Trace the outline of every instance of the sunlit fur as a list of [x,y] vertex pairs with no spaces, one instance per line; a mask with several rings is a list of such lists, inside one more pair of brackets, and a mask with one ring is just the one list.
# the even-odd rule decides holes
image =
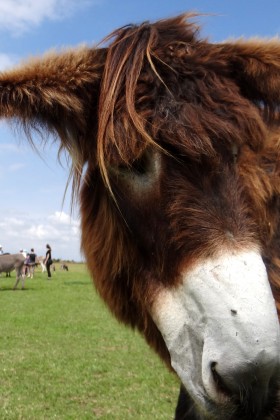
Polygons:
[[[252,39],[213,44],[201,38],[191,15],[183,15],[172,19],[121,28],[106,39],[102,48],[81,47],[74,50],[47,54],[44,58],[32,60],[0,76],[0,116],[18,120],[29,134],[32,128],[59,134],[61,140],[60,147],[69,151],[72,158],[73,193],[79,192],[82,233],[81,245],[96,288],[118,320],[138,329],[166,363],[170,365],[169,354],[160,333],[151,319],[150,309],[154,296],[162,284],[175,287],[180,281],[179,273],[182,267],[186,270],[194,261],[215,255],[221,248],[248,249],[253,245],[261,247],[273,293],[280,312],[279,173],[280,41]],[[160,172],[150,174],[150,187],[141,191],[143,173],[137,169],[146,153],[150,160],[157,156],[160,163]],[[270,407],[276,413],[277,405],[273,399]]]

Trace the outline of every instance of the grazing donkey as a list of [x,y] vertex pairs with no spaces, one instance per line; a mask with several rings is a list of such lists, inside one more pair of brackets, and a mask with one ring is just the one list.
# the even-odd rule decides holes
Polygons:
[[30,60],[21,66],[0,75],[0,117],[19,121],[30,139],[30,128],[58,134],[60,149],[66,149],[72,157],[73,197],[79,197],[82,229],[82,247],[98,292],[118,319],[141,332],[149,344],[178,376],[182,384],[175,419],[263,419],[280,417],[279,382],[279,326],[277,313],[280,309],[280,227],[279,223],[280,187],[280,40],[243,40],[214,44],[202,39],[190,16],[184,15],[171,19],[120,28],[105,39],[105,47],[79,48]]
[[22,275],[22,271],[25,259],[22,254],[4,254],[0,256],[0,273],[5,272],[5,273],[9,273],[14,270],[16,271],[16,282],[14,286],[14,289],[16,289],[19,282],[20,278],[22,278],[22,289],[24,289],[24,278]]

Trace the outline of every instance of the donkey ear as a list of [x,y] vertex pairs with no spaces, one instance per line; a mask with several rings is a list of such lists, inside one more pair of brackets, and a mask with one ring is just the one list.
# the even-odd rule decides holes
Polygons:
[[280,104],[280,39],[275,38],[270,40],[253,39],[248,41],[240,40],[216,45],[221,58],[229,63],[229,70],[232,77],[236,80],[240,87],[242,94],[257,104],[262,110],[266,109],[270,111],[276,111]]
[[34,129],[41,131],[45,129],[50,132],[58,134],[61,140],[61,148],[66,147],[75,161],[75,167],[81,168],[87,159],[90,147],[89,143],[90,139],[86,138],[90,128],[89,121],[94,128],[98,100],[100,80],[102,76],[106,53],[106,49],[91,49],[82,47],[60,53],[51,52],[40,58],[33,58],[12,70],[0,73],[0,118],[10,118],[15,119],[21,123],[31,141],[30,130]]

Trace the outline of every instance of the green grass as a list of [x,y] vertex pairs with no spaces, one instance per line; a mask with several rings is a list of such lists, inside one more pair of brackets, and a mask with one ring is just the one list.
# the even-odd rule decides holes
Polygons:
[[47,280],[46,275],[36,271],[34,280],[26,279],[26,290],[12,290],[15,280],[15,272],[12,279],[0,278],[0,332],[0,419],[146,419],[172,419],[174,412],[179,386],[176,378],[171,375],[138,334],[116,322],[96,294],[83,264],[72,264],[69,272],[56,271],[51,281]]

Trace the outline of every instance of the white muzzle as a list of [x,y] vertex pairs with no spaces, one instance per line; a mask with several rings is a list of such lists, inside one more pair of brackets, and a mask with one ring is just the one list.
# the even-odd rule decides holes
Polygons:
[[197,404],[205,408],[209,402],[216,405],[224,402],[225,396],[217,384],[218,381],[228,393],[238,395],[242,389],[249,389],[254,393],[257,406],[265,404],[271,379],[278,375],[280,342],[278,318],[265,267],[260,254],[254,251],[239,253],[231,252],[214,259],[207,260],[182,274],[182,284],[175,288],[164,288],[158,294],[153,304],[151,314],[164,339],[170,353],[172,366],[177,373],[189,394]]

